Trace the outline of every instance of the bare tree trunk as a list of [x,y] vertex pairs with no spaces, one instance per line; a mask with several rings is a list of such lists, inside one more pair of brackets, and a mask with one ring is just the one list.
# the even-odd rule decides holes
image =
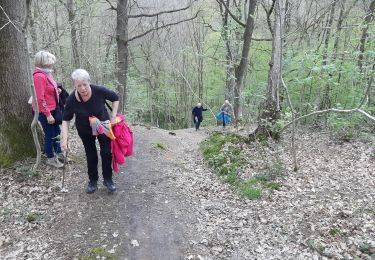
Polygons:
[[[235,85],[235,59],[236,53],[235,55],[234,51],[231,46],[230,35],[229,23],[228,18],[229,14],[227,9],[223,7],[223,3],[222,5],[221,1],[219,6],[221,11],[223,27],[221,35],[225,43],[226,49],[226,58],[227,66],[226,80],[225,99],[232,100],[233,98],[233,92]],[[228,8],[231,0],[226,0],[225,4]]]
[[241,103],[240,96],[242,92],[246,76],[248,65],[248,60],[253,31],[254,29],[254,15],[257,2],[256,0],[250,0],[249,4],[248,13],[245,30],[243,37],[243,45],[240,63],[236,68],[235,71],[236,78],[236,82],[234,90],[234,113],[236,118],[239,119],[242,115],[242,108]]
[[259,118],[258,129],[254,132],[259,136],[270,136],[274,138],[278,138],[278,133],[273,131],[272,128],[279,116],[280,110],[280,94],[279,96],[281,81],[282,69],[283,47],[283,39],[285,16],[286,0],[276,0],[274,13],[275,17],[274,24],[273,36],[272,53],[272,59],[270,63],[270,67],[268,79],[267,91],[267,95],[266,101],[262,108],[261,116]]
[[363,65],[364,59],[365,46],[369,37],[368,28],[369,30],[369,24],[374,20],[374,16],[373,14],[375,11],[375,0],[372,0],[372,1],[369,6],[368,12],[365,18],[364,23],[362,30],[362,33],[360,41],[360,45],[359,49],[360,53],[358,57],[358,66],[361,72],[362,72]]
[[30,84],[31,73],[29,70],[30,66],[27,48],[26,39],[22,30],[23,19],[25,19],[26,9],[26,1],[0,0],[0,5],[3,10],[0,10],[0,21],[7,25],[0,30],[0,102],[1,106],[0,113],[0,168],[10,165],[16,161],[32,155],[35,153],[32,143],[32,134],[29,127],[32,120],[31,109],[27,102],[29,96],[28,87]]
[[116,30],[117,52],[117,90],[120,96],[120,100],[119,111],[124,112],[126,108],[127,102],[127,82],[128,60],[128,0],[118,0],[117,5],[117,21]]
[[337,0],[334,0],[331,6],[330,12],[328,20],[327,25],[325,36],[324,45],[323,62],[323,66],[327,64],[329,43],[330,38],[331,34],[331,28],[333,24],[333,22]]
[[342,0],[340,4],[340,11],[338,20],[336,28],[336,32],[334,45],[333,50],[334,48],[334,54],[332,58],[332,61],[335,61],[336,59],[339,47],[339,40],[341,35],[340,34],[343,22],[344,18],[345,20],[344,14],[345,8],[345,4],[346,0]]
[[[57,40],[59,52],[59,56],[61,60],[62,57],[64,57],[63,45],[61,43],[59,35],[59,31],[58,16],[58,9],[56,4],[54,7],[55,20],[54,18],[55,26],[55,36]],[[62,78],[63,78],[67,75],[65,69],[64,63],[61,63],[61,66],[59,66],[61,70]]]
[[197,52],[196,56],[195,54],[197,65],[197,89],[199,100],[203,100],[204,86],[204,82],[203,78],[204,72],[204,45],[203,47],[204,39],[204,28],[201,24],[197,22],[193,22],[193,41],[195,45]]
[[77,31],[75,25],[75,13],[73,0],[67,0],[66,9],[67,7],[68,14],[68,18],[70,26],[71,40],[72,51],[73,59],[73,63],[75,67],[76,68],[80,68],[81,63],[80,62],[80,57],[78,49],[78,44]]
[[[330,12],[327,24],[327,27],[325,31],[324,48],[323,55],[322,60],[323,58],[322,65],[324,66],[328,64],[328,55],[329,43],[331,36],[331,28],[333,24],[333,22],[337,0],[334,0],[334,1],[331,6]],[[317,100],[317,102],[319,109],[330,108],[331,106],[331,99],[330,95],[331,89],[331,83],[327,80],[324,90],[323,97],[319,93]],[[331,75],[328,76],[331,77]]]

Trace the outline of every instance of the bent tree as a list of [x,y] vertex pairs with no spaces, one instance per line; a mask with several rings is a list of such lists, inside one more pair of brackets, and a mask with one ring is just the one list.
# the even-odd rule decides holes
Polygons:
[[30,124],[32,120],[31,110],[27,102],[29,95],[28,91],[30,72],[28,71],[29,63],[26,41],[22,31],[22,26],[26,12],[26,1],[0,0],[0,123],[0,168],[10,165],[17,160],[30,156],[35,153],[35,149],[30,128]]

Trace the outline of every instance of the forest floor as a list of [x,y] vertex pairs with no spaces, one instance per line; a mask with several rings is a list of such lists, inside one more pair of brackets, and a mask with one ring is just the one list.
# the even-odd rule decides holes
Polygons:
[[31,161],[24,161],[0,173],[0,259],[164,259],[355,259],[375,259],[375,157],[373,144],[357,141],[338,143],[333,141],[328,134],[323,132],[315,133],[305,130],[298,133],[297,141],[299,164],[299,173],[293,172],[290,150],[290,139],[287,135],[278,143],[253,143],[240,147],[248,161],[240,176],[245,179],[266,172],[275,172],[279,188],[256,200],[251,200],[241,197],[236,189],[211,171],[203,160],[199,145],[211,132],[221,129],[204,129],[197,132],[192,129],[176,130],[174,136],[165,130],[132,125],[135,139],[135,153],[114,176],[118,191],[110,196],[99,180],[99,190],[93,194],[85,194],[87,179],[84,151],[77,135],[73,134],[71,145],[70,162],[67,167],[66,193],[61,192],[61,182],[62,170],[55,170],[43,164],[38,172],[30,172]]

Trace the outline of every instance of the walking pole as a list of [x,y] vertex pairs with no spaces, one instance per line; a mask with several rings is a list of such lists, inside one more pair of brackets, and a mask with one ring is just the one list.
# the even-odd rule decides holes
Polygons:
[[67,165],[67,158],[69,149],[68,148],[65,152],[64,150],[65,155],[64,153],[63,171],[62,180],[62,185],[61,192],[66,193],[69,191],[65,188],[65,177]]

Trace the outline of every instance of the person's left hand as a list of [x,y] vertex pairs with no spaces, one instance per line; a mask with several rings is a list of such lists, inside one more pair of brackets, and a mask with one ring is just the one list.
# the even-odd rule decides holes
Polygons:
[[116,117],[112,117],[111,116],[110,121],[112,125],[116,124]]

